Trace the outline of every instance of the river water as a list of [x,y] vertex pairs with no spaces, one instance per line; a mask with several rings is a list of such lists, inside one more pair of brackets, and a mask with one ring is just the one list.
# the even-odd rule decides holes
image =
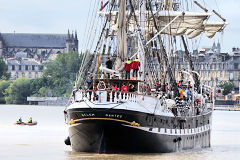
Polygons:
[[[230,111],[214,111],[213,117],[212,140],[212,147],[207,149],[200,149],[184,151],[176,153],[158,154],[101,154],[75,153],[71,152],[71,148],[63,143],[68,134],[67,126],[64,122],[64,118],[63,113],[64,107],[37,106],[15,105],[0,105],[0,160],[76,160],[133,160],[137,159],[142,160],[240,160],[240,112]],[[27,121],[30,116],[34,120],[38,120],[38,125],[34,126],[22,126],[14,125],[15,121],[20,117],[22,117],[23,121]]]

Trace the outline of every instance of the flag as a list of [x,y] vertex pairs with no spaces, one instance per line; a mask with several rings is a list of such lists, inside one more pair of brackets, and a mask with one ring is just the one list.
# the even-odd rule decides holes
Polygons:
[[101,6],[100,11],[104,10],[103,9],[103,0],[101,0]]

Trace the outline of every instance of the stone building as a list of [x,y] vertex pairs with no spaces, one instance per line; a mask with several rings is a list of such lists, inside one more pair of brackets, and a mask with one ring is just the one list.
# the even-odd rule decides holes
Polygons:
[[[235,87],[235,91],[239,93],[240,81],[240,50],[234,47],[231,54],[225,53],[219,53],[219,49],[214,50],[216,51],[210,50],[206,53],[200,53],[196,56],[192,56],[195,71],[197,71],[200,75],[202,83],[206,85],[218,88],[219,86],[225,82],[233,82]],[[183,61],[181,57],[178,57],[175,63],[176,69],[177,67],[176,77],[177,79],[181,79],[181,75],[178,71],[182,69],[188,70],[188,62],[186,57],[184,61]]]
[[31,79],[37,78],[41,77],[44,67],[42,63],[35,61],[37,60],[26,58],[8,58],[7,60],[8,70],[11,74],[10,80],[14,80],[20,77],[25,77]]
[[12,74],[10,79],[15,79],[19,77],[37,78],[37,77],[41,76],[43,69],[43,63],[47,61],[55,58],[57,54],[62,53],[67,53],[71,51],[75,51],[78,52],[78,40],[76,32],[71,34],[70,35],[69,30],[67,34],[41,34],[19,33],[0,33],[0,58],[3,58],[6,62],[8,66],[8,71]]

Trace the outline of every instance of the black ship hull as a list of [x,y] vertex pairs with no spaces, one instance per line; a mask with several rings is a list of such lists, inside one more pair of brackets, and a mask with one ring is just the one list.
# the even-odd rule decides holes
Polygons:
[[150,114],[126,110],[105,110],[97,109],[99,110],[85,109],[75,109],[68,112],[68,116],[72,119],[78,120],[73,124],[69,126],[69,135],[73,151],[80,152],[110,153],[159,153],[174,152],[189,149],[210,147],[210,127],[209,123],[211,118],[211,112],[205,115],[183,119],[179,117],[172,117],[156,115],[150,115]]

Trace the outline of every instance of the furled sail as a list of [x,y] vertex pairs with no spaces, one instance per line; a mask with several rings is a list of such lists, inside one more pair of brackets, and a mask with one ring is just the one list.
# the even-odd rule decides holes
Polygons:
[[[190,39],[194,38],[202,33],[206,33],[205,34],[208,38],[212,38],[217,32],[221,32],[227,24],[224,22],[216,22],[212,23],[207,21],[210,17],[211,13],[194,12],[190,12],[188,11],[183,14],[179,11],[170,11],[162,10],[164,11],[160,11],[153,13],[156,18],[161,31],[161,29],[162,29],[177,16],[180,15],[171,25],[162,31],[163,34],[167,34],[175,36],[178,36],[185,35]],[[118,12],[113,12],[112,14],[110,23],[113,30],[118,31],[120,26],[115,23]],[[153,29],[153,21],[151,21],[151,17],[148,17],[149,14],[146,13],[146,23],[150,21],[150,25]],[[134,29],[131,24],[134,24],[134,22],[130,20],[129,23],[129,30],[133,31]],[[110,15],[106,12],[101,12],[98,14],[108,16]],[[120,21],[120,17],[116,20]],[[130,15],[127,12],[126,16]],[[138,12],[136,12],[136,15],[138,15]],[[149,27],[149,24],[145,26]]]
[[127,57],[127,42],[126,25],[126,0],[120,0],[118,1],[119,5],[118,20],[117,41],[117,56],[118,58],[116,62],[115,69],[115,70],[120,71],[122,71],[124,68],[124,61]]
[[[190,39],[195,37],[201,34],[201,33],[205,33],[207,37],[211,38],[217,33],[215,32],[220,32],[225,27],[226,23],[210,23],[206,22],[207,18],[208,20],[211,14],[207,13],[193,12],[184,12],[184,14],[178,17],[169,27],[165,29],[162,33],[177,36],[181,35],[185,35]],[[159,25],[161,29],[163,28],[171,21],[177,16],[181,14],[181,12],[177,11],[161,11],[155,16],[157,16]]]
[[224,28],[226,25],[226,23],[225,22],[221,23],[217,22],[208,22],[204,24],[204,31],[207,37],[212,38],[216,33],[217,32],[221,32]]

